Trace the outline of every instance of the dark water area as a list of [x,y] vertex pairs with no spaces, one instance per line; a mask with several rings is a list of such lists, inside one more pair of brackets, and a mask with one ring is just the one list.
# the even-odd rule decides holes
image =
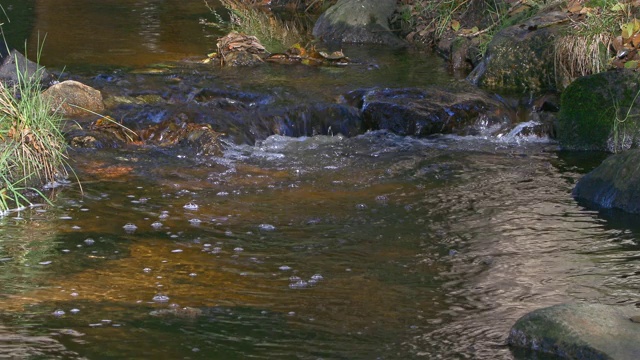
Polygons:
[[[221,154],[202,156],[186,147],[134,146],[117,149],[70,149],[70,161],[83,186],[65,185],[51,193],[53,204],[38,206],[0,218],[0,358],[41,359],[512,359],[548,358],[512,350],[504,344],[510,327],[519,317],[537,308],[565,302],[639,304],[637,266],[640,253],[638,217],[591,210],[571,198],[571,189],[579,177],[599,164],[605,154],[560,152],[552,140],[535,136],[437,136],[419,139],[377,131],[348,137],[337,134],[303,137],[256,137],[253,142],[227,140]],[[457,84],[437,57],[410,51],[401,52],[361,46],[345,47],[345,52],[360,62],[346,68],[269,65],[248,69],[224,69],[196,62],[211,50],[217,33],[199,20],[211,21],[209,10],[199,1],[35,1],[28,39],[39,29],[48,33],[42,61],[64,77],[77,78],[101,90],[110,106],[105,110],[132,124],[163,119],[173,112],[216,119],[225,115],[181,100],[202,90],[223,93],[265,110],[334,102],[348,91],[370,86],[391,87]],[[151,97],[157,101],[138,104],[124,102]]]

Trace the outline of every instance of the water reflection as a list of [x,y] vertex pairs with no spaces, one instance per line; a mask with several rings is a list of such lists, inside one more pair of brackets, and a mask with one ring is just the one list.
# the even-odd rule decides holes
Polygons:
[[43,62],[46,66],[113,65],[141,66],[151,63],[172,60],[179,60],[196,55],[201,57],[215,47],[214,34],[212,28],[200,24],[198,19],[212,16],[203,3],[198,1],[125,0],[108,1],[92,0],[80,1],[74,0],[61,0],[56,2],[46,1],[35,1],[35,20],[32,33],[29,38],[30,47],[34,49],[38,41],[46,34]]
[[[485,140],[452,139],[416,140],[376,132],[351,139],[320,137],[305,139],[271,138],[258,146],[241,146],[228,150],[225,164],[231,171],[154,151],[130,153],[124,151],[74,154],[81,178],[93,172],[96,162],[115,168],[128,164],[125,173],[85,184],[84,198],[67,189],[58,209],[47,209],[48,223],[55,229],[46,258],[3,261],[0,266],[12,273],[29,264],[38,285],[24,288],[21,277],[3,279],[3,322],[19,327],[25,317],[46,327],[84,334],[80,338],[60,332],[58,339],[67,350],[92,359],[107,345],[114,357],[169,353],[172,357],[210,358],[212,353],[227,358],[255,357],[348,358],[448,358],[513,359],[513,354],[503,345],[509,328],[520,315],[539,307],[566,301],[638,302],[633,261],[637,256],[637,234],[604,221],[595,212],[585,211],[571,200],[568,179],[579,175],[548,165],[562,160],[540,144],[512,147]],[[6,254],[25,238],[27,221],[4,225]],[[129,234],[122,226],[133,223],[138,228]]]

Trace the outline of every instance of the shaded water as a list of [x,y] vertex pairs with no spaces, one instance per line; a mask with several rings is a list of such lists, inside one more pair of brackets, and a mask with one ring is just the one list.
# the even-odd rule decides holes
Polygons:
[[[229,145],[220,157],[202,157],[180,147],[72,151],[73,165],[83,183],[83,195],[75,185],[57,189],[54,206],[41,206],[0,220],[0,357],[26,358],[237,359],[250,358],[401,359],[412,358],[527,359],[529,354],[515,354],[503,344],[514,320],[534,309],[562,302],[639,303],[637,263],[639,252],[637,219],[585,210],[569,196],[576,178],[597,164],[598,156],[558,153],[554,144],[539,138],[514,139],[443,137],[417,140],[377,131],[354,137],[320,136],[301,138],[270,137],[253,145]],[[267,106],[330,100],[356,87],[395,86],[450,82],[437,58],[421,59],[379,49],[354,47],[352,51],[366,64],[345,69],[267,66],[247,72],[176,63],[144,69],[148,65],[169,59],[141,45],[142,56],[123,56],[111,63],[78,56],[78,69],[108,96],[163,93],[162,83],[179,76],[193,88],[216,87],[265,98]],[[121,7],[161,3],[150,1],[117,2],[105,10],[96,2],[66,2],[39,12],[35,25],[75,9],[100,13]],[[65,61],[60,49],[50,43],[43,56],[54,67]],[[164,1],[162,6],[184,6],[202,13],[196,2]],[[110,65],[107,75],[90,74],[89,65]],[[188,58],[201,50],[184,50]],[[77,44],[85,39],[73,32]],[[122,39],[106,34],[114,43]],[[35,2],[41,9],[49,2]]]

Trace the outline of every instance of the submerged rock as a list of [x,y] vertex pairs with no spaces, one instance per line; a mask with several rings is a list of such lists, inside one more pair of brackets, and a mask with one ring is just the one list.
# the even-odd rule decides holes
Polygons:
[[347,102],[361,110],[365,130],[387,130],[400,135],[425,136],[436,134],[478,135],[492,135],[511,122],[511,113],[505,105],[476,90],[460,91],[453,91],[436,87],[432,87],[424,89],[414,88],[357,90],[344,96]]
[[607,359],[624,360],[631,360],[640,359],[640,325],[631,319],[640,314],[640,310],[634,307],[612,306],[597,304],[562,304],[554,306],[536,310],[520,318],[512,328],[508,338],[508,343],[512,346],[530,349],[539,352],[553,354],[562,358],[581,360],[603,360]]
[[98,113],[104,110],[104,104],[102,94],[97,90],[91,87],[76,81],[68,80],[52,86],[43,92],[43,96],[50,100],[52,109],[58,111],[64,115],[68,116],[87,115],[94,113]]
[[389,19],[396,9],[396,0],[339,0],[336,4],[328,9],[317,21],[313,29],[314,36],[328,42],[364,43],[402,46],[406,44],[390,30]]
[[583,200],[603,208],[617,208],[632,213],[640,213],[640,166],[640,149],[634,149],[608,158],[599,166],[591,172],[581,178],[577,183],[573,191],[573,196],[580,200]]
[[561,105],[558,122],[558,139],[563,147],[570,150],[597,150],[614,152],[628,149],[637,144],[640,134],[640,73],[629,70],[614,70],[579,78],[568,86],[562,94]]

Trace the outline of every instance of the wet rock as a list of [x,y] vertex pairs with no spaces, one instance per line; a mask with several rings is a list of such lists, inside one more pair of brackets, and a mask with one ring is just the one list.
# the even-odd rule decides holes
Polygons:
[[72,80],[68,80],[52,86],[42,93],[46,97],[51,101],[52,110],[60,111],[63,115],[70,116],[87,115],[92,113],[90,112],[98,113],[104,110],[104,105],[101,93],[97,90],[79,82]]
[[47,72],[45,68],[31,61],[19,52],[15,50],[11,50],[8,54],[0,57],[0,82],[3,82],[7,87],[12,87],[18,84],[19,80],[38,76],[43,86],[47,86],[53,79],[52,75]]
[[174,121],[168,121],[137,131],[145,144],[152,144],[158,146],[166,147],[178,145],[192,149],[199,155],[221,155],[223,148],[221,141],[221,134],[213,130],[209,124],[202,124],[190,123],[184,114],[182,120]]
[[396,0],[339,0],[336,4],[328,9],[317,21],[313,30],[313,35],[321,40],[329,42],[361,43],[380,44],[394,46],[404,46],[404,42],[390,31],[389,20],[396,8]]
[[540,92],[557,90],[554,62],[554,38],[564,29],[567,22],[566,12],[555,11],[540,14],[524,22],[504,29],[495,34],[488,46],[486,53],[483,59],[467,78],[470,82],[487,90],[505,92]]
[[640,73],[629,70],[614,70],[579,78],[568,86],[562,94],[558,125],[558,139],[564,148],[572,150],[598,150],[615,152],[628,149],[637,144],[640,136],[640,96],[636,97],[640,90]]
[[260,56],[256,54],[245,52],[232,52],[225,57],[224,66],[255,66],[263,63],[264,62]]
[[520,318],[512,328],[507,342],[512,346],[530,349],[539,352],[553,354],[562,358],[584,360],[599,359],[633,360],[640,358],[640,324],[631,321],[632,316],[637,316],[640,311],[634,307],[612,306],[597,304],[563,304],[536,310]]
[[640,164],[640,149],[634,149],[623,153],[611,156],[595,169],[591,172],[581,178],[577,183],[573,191],[573,196],[576,198],[605,209],[616,208],[632,213],[640,213],[640,169],[637,164]]
[[362,121],[360,116],[355,108],[341,104],[316,103],[290,107],[271,109],[263,113],[259,117],[264,127],[267,127],[262,130],[263,134],[258,141],[272,135],[279,135],[295,137],[321,135],[341,135],[349,137],[363,133]]
[[463,91],[454,91],[436,87],[423,89],[416,88],[390,89],[357,90],[345,96],[346,101],[352,105],[361,109],[363,125],[366,130],[375,130],[384,129],[400,135],[425,136],[436,134],[476,135],[483,134],[488,135],[496,133],[502,127],[510,123],[511,114],[507,107],[479,91],[471,89]]

